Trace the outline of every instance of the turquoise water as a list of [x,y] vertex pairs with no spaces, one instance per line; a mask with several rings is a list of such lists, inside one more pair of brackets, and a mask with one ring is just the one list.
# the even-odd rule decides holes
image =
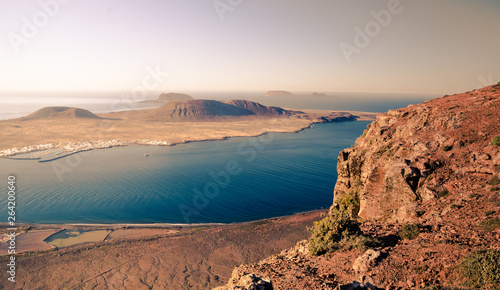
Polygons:
[[[369,122],[344,122],[342,123],[319,124],[299,133],[277,133],[249,138],[233,138],[221,141],[197,142],[172,146],[131,146],[86,152],[52,162],[42,163],[27,161],[0,159],[0,164],[6,181],[8,174],[15,174],[17,178],[17,222],[45,223],[218,223],[241,222],[285,215],[329,207],[332,202],[334,185],[336,181],[336,159],[340,150],[351,146]],[[6,209],[6,198],[0,205]]]

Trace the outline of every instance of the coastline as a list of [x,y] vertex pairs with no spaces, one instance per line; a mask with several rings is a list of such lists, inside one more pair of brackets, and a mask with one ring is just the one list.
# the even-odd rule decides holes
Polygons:
[[[197,231],[210,229],[229,230],[237,228],[250,228],[275,223],[284,223],[292,226],[294,220],[307,218],[307,219],[319,217],[329,209],[317,209],[309,211],[300,212],[289,215],[268,218],[244,222],[224,223],[175,224],[165,223],[157,223],[141,224],[131,223],[103,224],[90,224],[86,223],[82,224],[73,223],[61,224],[49,224],[21,223],[17,224],[20,231],[16,233],[16,240],[18,240],[17,254],[25,255],[40,254],[62,249],[70,249],[84,245],[98,245],[104,243],[117,242],[130,242],[136,240],[152,239],[157,237],[170,238],[188,235]],[[53,238],[56,235],[66,231],[78,231],[79,234],[72,233],[70,237],[78,239],[82,236],[97,232],[108,231],[104,238],[96,240],[79,240],[77,243],[64,246],[56,246],[48,242],[49,238]],[[8,254],[4,243],[0,243],[0,259]],[[8,229],[9,225],[5,223],[0,223],[0,230]],[[0,239],[5,238],[8,233],[0,233]]]
[[[137,228],[139,227],[144,228],[164,228],[181,227],[185,228],[202,227],[241,225],[250,224],[263,221],[267,221],[281,218],[285,218],[303,214],[311,214],[328,210],[329,209],[316,209],[308,211],[298,212],[287,215],[271,217],[262,219],[248,221],[242,222],[220,223],[194,223],[190,224],[178,223],[59,223],[49,224],[27,223],[17,223],[18,227],[31,227],[44,228],[67,227],[76,227],[74,228],[83,227],[108,228],[124,228],[122,227]],[[2,222],[0,225],[0,229],[5,227],[5,228],[9,227],[7,223]]]
[[[128,132],[120,134],[110,134],[109,141],[96,140],[89,134],[81,134],[80,140],[93,140],[91,141],[74,141],[76,137],[68,142],[40,144],[44,138],[38,140],[40,145],[26,145],[0,150],[0,158],[15,160],[38,160],[38,162],[48,162],[60,159],[75,154],[96,149],[105,149],[129,145],[172,146],[194,142],[218,141],[241,137],[258,137],[270,133],[298,133],[307,129],[318,123],[323,123],[353,121],[374,121],[377,113],[353,111],[309,110],[303,110],[307,117],[291,119],[283,118],[237,118],[225,120],[215,120],[204,122],[164,122],[157,125],[149,135],[144,136],[152,139],[137,139],[131,140],[130,135],[134,128],[129,128]],[[74,147],[74,151],[66,151],[66,154],[47,159],[28,157],[16,158],[17,155],[33,153],[39,154],[46,150],[58,149],[67,150]],[[162,124],[165,132],[175,125],[183,127],[173,133],[169,131],[169,135],[158,136],[157,130],[162,130]],[[47,126],[47,122],[36,122],[33,124],[42,129]],[[108,125],[108,130],[117,131],[118,124]],[[18,119],[0,121],[0,125],[5,122],[9,124]],[[104,125],[99,123],[94,123],[94,127]],[[141,127],[139,122],[135,127]],[[352,116],[346,118],[348,114]],[[228,130],[223,130],[226,126]],[[102,135],[103,131],[98,134]]]

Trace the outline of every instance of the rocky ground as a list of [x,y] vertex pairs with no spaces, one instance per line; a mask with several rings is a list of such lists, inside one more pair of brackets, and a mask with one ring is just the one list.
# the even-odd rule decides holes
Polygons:
[[[355,146],[340,153],[338,163],[339,178],[335,188],[334,208],[347,195],[357,196],[359,202],[353,213],[361,223],[361,231],[364,236],[378,240],[379,244],[371,249],[340,250],[323,256],[312,256],[307,252],[308,245],[306,239],[290,249],[255,264],[240,266],[234,270],[230,283],[224,289],[414,289],[433,287],[428,289],[457,289],[440,287],[455,287],[465,290],[463,277],[459,275],[458,264],[468,254],[477,249],[500,249],[500,145],[494,145],[496,136],[500,136],[500,84],[453,96],[447,96],[379,115],[358,140]],[[404,224],[419,224],[419,235],[414,239],[404,239],[399,236]],[[500,289],[499,285],[480,285],[486,289]]]

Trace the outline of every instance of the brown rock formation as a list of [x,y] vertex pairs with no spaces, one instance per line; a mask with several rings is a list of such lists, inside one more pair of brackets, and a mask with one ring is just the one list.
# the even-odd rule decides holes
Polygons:
[[[378,115],[377,120],[368,126],[363,135],[357,139],[355,147],[342,151],[339,155],[337,167],[339,177],[334,190],[334,201],[338,201],[348,192],[356,192],[360,199],[359,217],[368,220],[378,220],[394,222],[403,222],[413,220],[417,217],[419,205],[438,196],[440,192],[466,190],[472,186],[456,186],[455,180],[468,174],[478,172],[485,174],[494,174],[494,164],[499,164],[498,149],[488,145],[493,137],[500,134],[498,127],[500,84],[471,92],[441,98]],[[466,159],[474,162],[464,163]],[[496,159],[491,163],[492,156]]]

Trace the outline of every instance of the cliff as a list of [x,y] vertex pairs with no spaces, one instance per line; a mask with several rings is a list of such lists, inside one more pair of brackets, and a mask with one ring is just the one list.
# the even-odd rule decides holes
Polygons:
[[[500,184],[500,83],[466,93],[439,98],[378,115],[352,147],[340,152],[337,164],[338,178],[334,191],[334,202],[329,215],[313,226],[312,230],[323,234],[324,241],[334,248],[325,255],[314,255],[311,251],[312,240],[299,242],[295,247],[251,265],[242,265],[236,268],[228,284],[218,289],[497,289],[500,284]],[[338,230],[344,225],[331,217],[339,217],[333,213],[343,211],[349,203],[347,214],[357,229],[347,236]]]
[[349,193],[357,195],[360,200],[359,217],[366,220],[377,220],[393,222],[403,222],[415,220],[419,214],[419,205],[446,193],[467,194],[481,187],[475,182],[477,177],[486,177],[495,174],[495,165],[500,163],[499,146],[490,146],[490,142],[496,135],[500,135],[500,127],[498,122],[500,114],[500,84],[471,92],[441,98],[378,115],[376,121],[369,125],[362,136],[357,139],[354,147],[340,152],[337,164],[338,178],[334,192],[334,201],[337,202]]

